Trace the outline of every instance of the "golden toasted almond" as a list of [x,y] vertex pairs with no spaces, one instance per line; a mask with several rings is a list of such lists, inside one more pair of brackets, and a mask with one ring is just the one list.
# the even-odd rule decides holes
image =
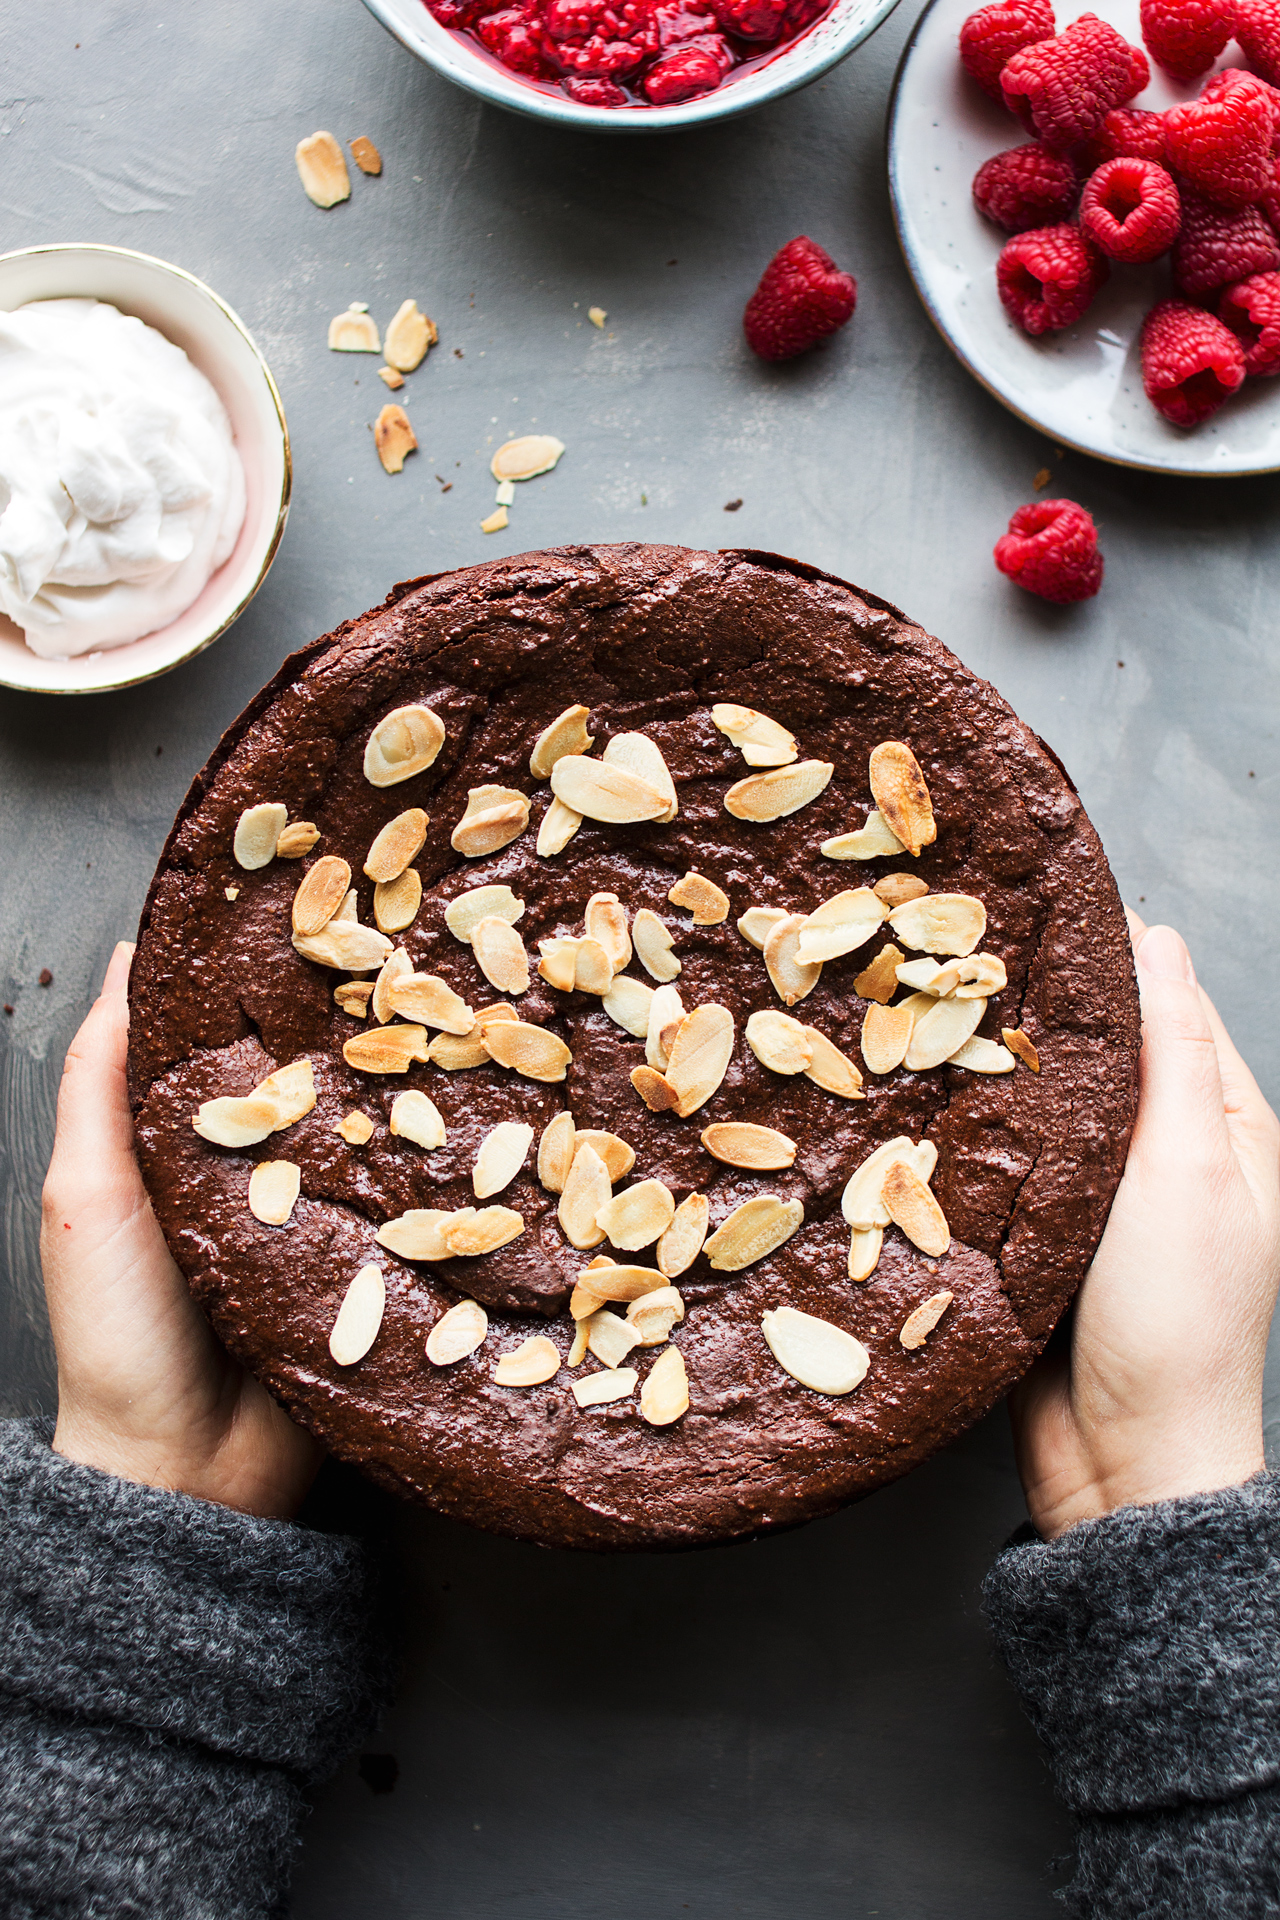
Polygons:
[[476,1023],[473,1011],[440,976],[411,972],[392,979],[387,987],[386,998],[394,1012],[405,1019],[453,1034],[464,1035],[472,1031]]
[[[607,1368],[572,1382],[572,1391],[579,1409],[607,1404],[630,1396],[635,1390],[639,1375],[633,1367]],[[584,1328],[590,1323],[583,1321]]]
[[533,1127],[524,1123],[501,1122],[486,1134],[478,1150],[472,1176],[473,1190],[477,1198],[487,1198],[507,1187],[520,1171],[533,1140]]
[[892,999],[898,988],[896,969],[906,956],[890,942],[854,980],[854,992],[861,997],[887,1005]]
[[681,971],[681,963],[671,950],[674,944],[672,935],[656,913],[647,908],[642,908],[634,916],[631,932],[636,956],[650,976],[660,982],[667,982],[676,978]]
[[1028,1035],[1021,1029],[1002,1028],[1002,1037],[1007,1047],[1034,1073],[1040,1073],[1040,1054]]
[[396,1024],[376,1028],[352,1035],[343,1045],[343,1059],[355,1070],[372,1074],[405,1073],[414,1062],[425,1063],[428,1058],[428,1043],[425,1028],[419,1024]]
[[955,990],[956,998],[986,998],[1004,990],[1008,983],[1005,965],[996,955],[983,952],[961,959],[957,964],[959,983]]
[[432,1328],[428,1336],[425,1349],[428,1360],[436,1366],[450,1365],[467,1357],[481,1346],[487,1336],[488,1322],[484,1309],[474,1300],[466,1299],[448,1310]]
[[947,1064],[975,1072],[995,1075],[1013,1072],[1018,1064],[1015,1055],[1006,1047],[996,1042],[974,1035],[949,1057]]
[[572,1057],[569,1047],[553,1033],[539,1026],[514,1020],[492,1022],[481,1030],[482,1043],[492,1059],[500,1066],[512,1069],[522,1076],[542,1082],[563,1082]]
[[350,1146],[365,1146],[375,1130],[373,1120],[361,1110],[356,1109],[346,1115],[343,1120],[334,1123],[334,1129]]
[[824,1035],[814,1028],[808,1026],[805,1031],[810,1047],[810,1064],[805,1070],[806,1077],[826,1091],[845,1099],[863,1099],[863,1076],[852,1061]]
[[927,957],[918,960],[900,963],[895,970],[899,984],[932,998],[944,998],[953,995],[960,982],[960,961],[943,963]]
[[732,1056],[735,1034],[733,1018],[728,1009],[715,1003],[705,1003],[687,1014],[676,1031],[664,1077],[677,1096],[676,1112],[679,1117],[687,1117],[706,1103],[720,1086]]
[[591,709],[580,704],[569,707],[556,717],[539,735],[530,756],[530,771],[536,779],[548,779],[556,761],[566,754],[587,755],[594,744],[594,737],[586,731]]
[[359,918],[357,892],[353,887],[346,895],[343,901],[333,915],[333,920],[330,924],[341,922],[357,923]]
[[582,938],[576,942],[573,983],[574,990],[602,996],[609,991],[614,979],[614,968],[608,952],[595,938]]
[[513,789],[489,785],[469,790],[466,812],[451,835],[451,847],[465,857],[477,858],[489,855],[511,842],[527,829],[530,809],[529,797]]
[[878,1263],[882,1249],[884,1229],[877,1227],[863,1229],[853,1228],[848,1261],[848,1274],[852,1282],[861,1283],[868,1279]]
[[740,750],[749,765],[760,767],[776,767],[795,762],[798,750],[795,737],[777,722],[754,709],[730,703],[718,703],[711,708],[712,723]]
[[732,1121],[714,1123],[703,1130],[700,1137],[703,1145],[711,1155],[726,1164],[754,1171],[774,1170],[793,1166],[797,1150],[795,1142],[775,1129],[753,1123]]
[[632,1302],[627,1311],[626,1321],[638,1331],[640,1345],[646,1347],[661,1345],[669,1336],[672,1326],[685,1318],[684,1301],[675,1286],[663,1286],[643,1295]]
[[811,1061],[812,1051],[808,1036],[811,1031],[791,1016],[774,1009],[764,1009],[751,1013],[745,1031],[748,1044],[761,1064],[772,1071],[790,1076],[806,1072]]
[[643,982],[620,973],[613,980],[602,1000],[604,1011],[625,1031],[638,1038],[645,1038],[649,1029],[651,1005],[655,992]]
[[311,822],[294,822],[285,826],[277,841],[275,851],[277,857],[292,859],[301,858],[317,844],[321,836],[317,827]]
[[769,822],[792,814],[818,797],[829,783],[834,771],[833,763],[808,760],[750,776],[734,784],[726,792],[724,802],[726,810],[737,818],[758,822]]
[[842,1212],[849,1225],[856,1230],[887,1227],[891,1218],[881,1198],[881,1187],[888,1165],[895,1159],[904,1159],[920,1173],[922,1178],[927,1177],[916,1158],[917,1148],[907,1135],[893,1137],[871,1152],[856,1168],[843,1189]]
[[659,1112],[674,1110],[679,1103],[679,1095],[662,1073],[651,1067],[645,1065],[634,1068],[630,1075],[631,1083],[650,1111]]
[[891,910],[909,901],[923,897],[929,890],[927,884],[917,876],[900,873],[891,873],[875,883],[874,890]]
[[304,876],[296,892],[292,905],[292,922],[294,933],[306,937],[316,936],[326,927],[344,900],[350,885],[351,869],[345,860],[333,855],[327,855],[319,858]]
[[909,1001],[896,1006],[873,1003],[868,1007],[863,1023],[860,1045],[865,1065],[871,1073],[881,1075],[892,1072],[902,1065],[911,1041],[916,1010]]
[[452,1257],[443,1235],[443,1224],[453,1218],[451,1211],[436,1209],[413,1209],[384,1223],[375,1236],[377,1242],[405,1259],[439,1262]]
[[751,907],[737,920],[737,928],[742,937],[759,951],[763,951],[769,934],[775,925],[788,917],[786,910],[781,908]]
[[573,1341],[565,1363],[568,1368],[576,1368],[584,1361],[587,1351],[587,1333],[586,1316],[580,1316],[576,1321]]
[[670,1223],[675,1214],[675,1201],[669,1189],[660,1181],[651,1178],[612,1196],[596,1211],[596,1223],[605,1233],[614,1247],[621,1251],[635,1251],[655,1243]]
[[936,841],[936,828],[930,795],[921,769],[909,747],[897,740],[880,743],[872,752],[869,763],[869,781],[877,807],[890,830],[910,853],[917,857],[923,847]]
[[922,1347],[954,1300],[954,1293],[945,1290],[932,1296],[908,1316],[899,1334],[900,1343],[905,1350],[915,1350]]
[[380,353],[381,345],[377,324],[364,306],[354,306],[332,318],[327,330],[327,346],[332,351]]
[[607,1257],[598,1256],[584,1269],[579,1271],[574,1291],[594,1294],[597,1306],[606,1300],[616,1302],[632,1302],[666,1288],[668,1283],[662,1273],[650,1267],[617,1264]]
[[414,807],[404,811],[385,825],[372,843],[363,870],[366,876],[377,882],[390,882],[399,877],[417,856],[425,842],[429,816],[421,807]]
[[832,897],[804,919],[799,931],[797,959],[801,966],[818,965],[858,949],[875,934],[888,916],[889,910],[869,887],[846,890]]
[[771,1195],[761,1195],[737,1206],[707,1241],[704,1250],[712,1267],[720,1271],[740,1271],[772,1253],[797,1231],[804,1218],[803,1204],[798,1200],[782,1201]]
[[509,523],[508,505],[504,502],[496,507],[491,513],[480,522],[481,531],[487,535],[491,535],[506,528]]
[[528,1387],[542,1384],[553,1378],[560,1368],[561,1356],[553,1341],[545,1335],[529,1337],[517,1348],[502,1355],[497,1362],[493,1376],[496,1384],[505,1387]]
[[409,373],[415,370],[438,339],[438,331],[429,317],[420,312],[414,299],[406,299],[397,310],[387,329],[384,344],[385,357],[391,367],[402,373]]
[[367,1016],[373,989],[373,982],[366,981],[344,982],[334,989],[333,998],[338,1007],[352,1018],[363,1018]]
[[361,1267],[347,1288],[329,1337],[329,1351],[336,1364],[344,1367],[354,1365],[369,1352],[379,1332],[385,1308],[385,1283],[381,1268],[371,1263]]
[[458,1036],[446,1033],[437,1033],[431,1043],[428,1056],[431,1063],[449,1073],[492,1065],[491,1056],[484,1050],[478,1026],[465,1036]]
[[555,1115],[544,1129],[540,1138],[537,1160],[537,1172],[540,1183],[548,1191],[558,1195],[562,1193],[572,1165],[576,1143],[576,1131],[572,1113],[566,1108]]
[[539,975],[558,991],[569,993],[574,988],[580,942],[575,938],[561,936],[539,940],[541,957],[538,969]]
[[289,1219],[300,1192],[300,1167],[286,1160],[263,1161],[255,1166],[250,1176],[248,1188],[248,1203],[251,1213],[262,1223],[277,1227],[285,1225]]
[[585,908],[584,929],[586,937],[598,943],[608,955],[613,973],[620,973],[632,959],[632,944],[628,928],[628,915],[614,892],[599,892],[591,896]]
[[821,974],[821,963],[802,963],[799,959],[799,943],[806,916],[793,914],[776,924],[769,933],[764,950],[765,965],[772,985],[786,1006],[792,1006],[807,996],[817,984]]
[[309,1057],[305,1056],[273,1071],[254,1088],[252,1098],[272,1101],[276,1112],[275,1131],[291,1125],[311,1111],[317,1105],[312,1064]]
[[412,963],[405,948],[397,946],[387,957],[373,986],[371,1004],[373,1014],[379,1024],[386,1025],[395,1015],[389,996],[392,984],[399,979],[411,976],[413,972]]
[[889,921],[898,937],[909,947],[930,954],[968,956],[978,944],[986,931],[986,911],[981,901],[969,895],[934,893],[906,903],[890,912]]
[[446,736],[445,726],[431,709],[416,703],[392,710],[371,730],[363,760],[363,776],[369,783],[381,788],[399,784],[434,764]]
[[379,151],[373,141],[366,136],[357,136],[349,142],[353,157],[362,173],[374,176],[380,175],[382,168],[382,161]]
[[564,451],[564,444],[553,435],[540,434],[523,436],[503,443],[493,455],[490,464],[491,473],[497,481],[520,481],[529,479],[554,468]]
[[491,1206],[477,1210],[469,1208],[459,1210],[443,1224],[441,1231],[450,1254],[459,1257],[476,1257],[490,1253],[507,1244],[524,1232],[524,1219],[520,1213],[504,1206]]
[[326,209],[348,198],[350,194],[350,181],[341,147],[331,133],[321,130],[298,142],[295,151],[295,159],[299,175],[305,191],[314,204]]
[[575,1138],[576,1144],[589,1144],[601,1157],[609,1174],[611,1183],[615,1184],[633,1169],[636,1157],[634,1149],[622,1138],[607,1130],[581,1129],[576,1132]]
[[679,1349],[669,1345],[653,1364],[641,1388],[640,1407],[641,1416],[649,1425],[661,1427],[673,1424],[687,1412],[690,1403],[685,1362]]
[[557,759],[550,776],[552,789],[558,799],[579,815],[607,823],[630,823],[656,820],[665,814],[669,801],[663,792],[622,765],[571,754]]
[[924,1071],[938,1066],[951,1058],[976,1030],[985,1012],[986,1002],[982,1000],[937,999],[915,1018],[904,1062],[909,1071]]
[[540,825],[535,850],[539,857],[550,857],[561,852],[581,827],[583,815],[567,806],[558,797],[553,797]]
[[398,933],[412,924],[420,908],[422,896],[422,882],[417,870],[410,868],[393,880],[376,884],[374,891],[374,917],[379,930],[388,934]]
[[645,734],[637,732],[624,732],[613,737],[604,748],[602,764],[624,769],[662,794],[666,802],[664,809],[657,817],[664,823],[674,819],[678,812],[678,801],[674,784],[664,757],[656,743]]
[[402,472],[406,456],[418,447],[416,436],[406,413],[398,404],[386,403],[378,413],[374,427],[375,447],[381,463],[388,474]]
[[402,389],[405,383],[402,375],[395,369],[384,365],[378,369],[378,376],[390,390]]
[[871,1362],[867,1348],[850,1333],[819,1317],[783,1306],[763,1314],[761,1325],[767,1345],[784,1371],[802,1384],[823,1395],[842,1396],[852,1392],[866,1376]]
[[277,1110],[274,1102],[268,1098],[222,1096],[203,1103],[192,1118],[193,1128],[200,1136],[214,1144],[236,1148],[257,1144],[276,1129]]
[[687,1014],[678,990],[672,983],[664,983],[654,991],[651,999],[646,1037],[646,1064],[665,1074],[676,1033]]
[[528,991],[530,984],[528,956],[519,935],[509,921],[496,915],[484,918],[474,926],[471,943],[478,963],[487,980],[500,992],[515,995]]
[[525,904],[507,885],[490,885],[467,890],[449,902],[444,915],[446,925],[454,937],[465,944],[471,944],[474,929],[483,919],[497,917],[514,926],[523,916]]
[[863,828],[828,839],[821,844],[820,852],[826,857],[838,860],[869,860],[891,857],[906,850],[877,808],[868,812]]
[[586,1319],[588,1349],[605,1367],[616,1368],[639,1343],[639,1333],[622,1318],[602,1307]]
[[603,1160],[590,1145],[576,1147],[561,1192],[557,1212],[560,1225],[571,1245],[582,1251],[598,1246],[606,1237],[604,1229],[597,1222],[598,1213],[611,1197],[611,1182]]
[[695,871],[690,869],[670,890],[667,896],[672,905],[691,911],[694,926],[706,926],[720,924],[728,917],[731,903],[727,894],[716,884]]
[[389,1117],[390,1132],[395,1136],[404,1138],[427,1150],[434,1150],[447,1145],[447,1136],[445,1122],[434,1102],[424,1093],[416,1089],[399,1094],[392,1105]]
[[950,1245],[950,1233],[945,1217],[933,1193],[912,1167],[902,1160],[894,1159],[887,1168],[881,1185],[881,1197],[891,1219],[917,1248],[930,1258],[937,1258],[946,1253]]
[[705,1195],[696,1192],[691,1194],[677,1207],[672,1221],[659,1240],[656,1257],[660,1272],[668,1278],[677,1277],[693,1265],[705,1243],[709,1224],[709,1201]]

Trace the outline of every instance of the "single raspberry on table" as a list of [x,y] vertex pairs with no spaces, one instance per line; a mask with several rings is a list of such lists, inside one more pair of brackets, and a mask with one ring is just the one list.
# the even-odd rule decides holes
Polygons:
[[1166,161],[1164,114],[1136,108],[1117,108],[1108,112],[1097,131],[1077,151],[1075,157],[1083,170],[1090,173],[1109,160],[1120,157],[1148,159],[1162,166]]
[[1159,412],[1177,426],[1195,427],[1218,409],[1241,385],[1246,374],[1241,342],[1223,322],[1202,308],[1173,299],[1161,302],[1146,316],[1141,337],[1141,363],[1145,393]]
[[1181,226],[1181,208],[1177,185],[1166,170],[1152,162],[1140,159],[1119,158],[1106,163],[1091,176],[1083,190],[1080,211],[1080,230],[1110,258],[1132,263],[1151,261],[1167,250],[1176,237]]
[[1140,14],[1142,38],[1153,59],[1168,73],[1182,80],[1191,80],[1208,71],[1232,37],[1234,16],[1232,0],[1141,0]]
[[1017,509],[1010,520],[1008,532],[995,544],[994,557],[998,569],[1022,588],[1056,604],[1071,604],[1098,594],[1105,566],[1097,544],[1096,527],[1090,514],[1079,504],[1064,498],[1032,502]]
[[1226,290],[1219,303],[1219,317],[1241,341],[1246,375],[1271,376],[1280,374],[1280,271],[1253,276]]
[[1130,45],[1111,25],[1092,14],[1083,14],[1056,38],[1025,47],[1011,57],[1000,75],[1003,100],[1033,134],[1055,149],[1071,148],[1098,130],[1108,111],[1125,104],[1147,85],[1151,74],[1144,53]]
[[654,105],[667,105],[715,90],[734,63],[732,53],[721,35],[705,34],[679,44],[656,63],[646,76],[643,84],[647,96]]
[[825,251],[810,239],[801,235],[788,243],[771,259],[746,307],[743,324],[749,346],[766,360],[781,361],[802,353],[845,325],[855,310],[858,287],[854,278],[838,269]]
[[1000,74],[1008,59],[1025,46],[1054,37],[1055,23],[1051,0],[997,0],[968,17],[961,28],[959,43],[961,60],[967,72],[995,99],[1001,100]]
[[1280,269],[1280,241],[1264,214],[1256,207],[1228,210],[1209,202],[1191,188],[1182,189],[1182,226],[1172,254],[1174,286],[1192,299],[1207,299],[1228,285],[1251,276]]
[[1205,196],[1223,206],[1236,208],[1256,202],[1268,185],[1276,109],[1270,88],[1255,76],[1233,69],[1221,74],[1198,99],[1170,109],[1165,115],[1168,163]]
[[1235,0],[1234,35],[1251,65],[1268,81],[1280,87],[1280,0]]
[[1005,244],[997,263],[997,284],[1002,303],[1015,321],[1032,336],[1068,327],[1079,320],[1108,276],[1109,266],[1103,254],[1073,225],[1061,224],[1021,233]]
[[723,30],[749,42],[765,44],[774,42],[783,32],[788,0],[712,0],[715,17]]
[[973,181],[973,195],[978,211],[1011,234],[1066,220],[1076,206],[1081,184],[1072,162],[1035,142],[995,154],[980,167]]

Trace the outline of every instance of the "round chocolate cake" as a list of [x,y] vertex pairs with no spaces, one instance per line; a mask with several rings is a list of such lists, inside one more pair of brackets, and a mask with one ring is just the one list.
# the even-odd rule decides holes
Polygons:
[[691,1547],[787,1526],[834,1509],[912,1467],[986,1411],[1031,1362],[1085,1274],[1119,1181],[1134,1113],[1140,1017],[1124,914],[1097,838],[1060,764],[987,684],[881,600],[777,555],[627,545],[534,553],[397,587],[385,604],[295,654],[228,733],[185,801],[148,894],[132,976],[131,1084],[144,1177],[170,1247],[221,1338],[313,1434],[382,1484],[481,1526],[558,1545],[597,1548]]

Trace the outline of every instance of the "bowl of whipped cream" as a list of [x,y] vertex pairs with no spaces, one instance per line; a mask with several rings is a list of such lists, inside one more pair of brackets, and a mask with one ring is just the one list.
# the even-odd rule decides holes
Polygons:
[[211,644],[241,613],[266,576],[283,534],[291,490],[290,446],[282,404],[270,370],[240,318],[208,286],[179,267],[131,250],[95,244],[60,244],[0,254],[0,685],[47,692],[85,693],[124,687],[166,672]]

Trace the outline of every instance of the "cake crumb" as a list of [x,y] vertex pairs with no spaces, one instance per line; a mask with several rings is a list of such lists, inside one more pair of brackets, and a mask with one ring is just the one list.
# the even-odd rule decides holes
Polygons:
[[726,503],[723,510],[727,512],[736,512],[743,506],[743,500],[740,496]]
[[1049,468],[1042,468],[1036,473],[1033,483],[1033,491],[1040,492],[1050,483],[1051,475]]
[[38,983],[42,988],[46,988],[52,985],[54,976],[48,967],[41,969],[38,978]]
[[588,310],[588,318],[597,328],[603,330],[608,317],[606,310],[598,306],[591,306]]

